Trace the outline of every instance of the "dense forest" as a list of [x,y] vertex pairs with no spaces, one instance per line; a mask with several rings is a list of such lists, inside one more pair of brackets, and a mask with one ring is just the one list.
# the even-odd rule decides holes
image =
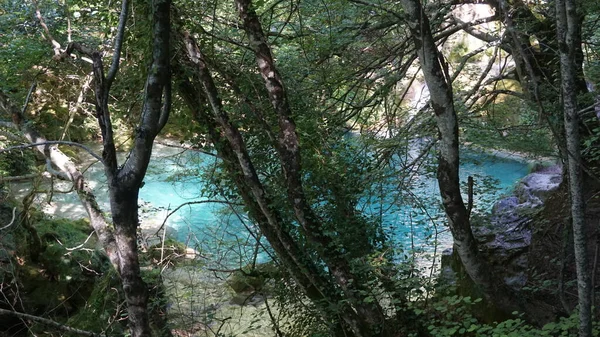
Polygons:
[[[451,0],[445,1],[287,0],[120,0],[0,0],[0,336],[599,336],[596,302],[600,239],[600,5],[597,0]],[[484,166],[496,159],[529,167],[501,193],[498,179],[465,173],[465,165]],[[181,202],[166,191],[176,184],[193,195]],[[162,195],[168,204],[159,207],[148,199]],[[170,164],[158,158],[168,152]]]

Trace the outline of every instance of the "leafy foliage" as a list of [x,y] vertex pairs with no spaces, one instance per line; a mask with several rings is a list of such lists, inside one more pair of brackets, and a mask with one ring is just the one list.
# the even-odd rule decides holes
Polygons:
[[[411,188],[423,183],[418,177],[433,174],[430,149],[416,144],[437,138],[431,115],[415,97],[427,97],[421,76],[414,65],[414,51],[401,19],[402,9],[394,2],[367,5],[357,1],[312,1],[292,2],[267,0],[254,2],[284,81],[300,139],[302,178],[307,198],[327,238],[358,277],[347,282],[357,293],[345,292],[336,287],[327,295],[339,302],[309,304],[293,277],[277,275],[276,297],[285,320],[284,329],[292,335],[329,335],[336,323],[333,318],[353,294],[370,303],[382,303],[389,321],[415,314],[431,336],[556,336],[572,334],[576,321],[573,315],[537,330],[521,316],[498,323],[486,324],[474,316],[479,300],[456,296],[438,298],[434,304],[424,305],[428,295],[421,287],[430,287],[414,265],[416,253],[394,242],[387,224],[382,215],[366,211],[372,203],[388,201],[396,207],[412,204],[423,208],[438,208],[437,201],[418,199]],[[318,268],[314,273],[330,282],[334,276],[299,225],[286,192],[286,177],[274,146],[278,122],[248,46],[248,37],[239,27],[237,14],[226,1],[176,1],[176,28],[171,39],[186,30],[200,43],[232,124],[241,131],[248,152],[271,201],[268,207],[280,211],[284,228]],[[28,112],[38,128],[43,129],[48,138],[87,141],[99,138],[93,108],[93,90],[87,87],[90,66],[80,59],[56,63],[31,5],[18,0],[5,0],[0,6],[0,78],[0,89],[21,102],[33,80],[39,82]],[[552,61],[541,94],[549,100],[539,103],[523,100],[527,86],[512,79],[478,83],[482,64],[491,61],[496,52],[491,49],[474,56],[454,84],[460,111],[461,140],[478,145],[546,156],[555,154],[554,133],[560,126]],[[145,1],[132,1],[120,73],[113,88],[110,106],[119,144],[127,147],[141,113],[144,85],[151,57],[149,31],[151,22]],[[99,0],[70,0],[66,2],[39,0],[39,7],[52,35],[64,46],[70,39],[110,54],[119,7]],[[88,236],[87,223],[38,218],[39,235],[46,238],[47,247],[42,261],[48,274],[79,280],[87,278],[75,268],[91,256],[86,252],[68,250],[67,246],[84,241]],[[116,319],[112,309],[118,306],[123,294],[111,292],[115,275],[106,274],[97,280],[84,309],[70,319],[69,324],[91,330],[103,330],[99,323]],[[227,171],[228,162],[219,158],[212,163],[197,165],[171,179],[202,176],[206,183],[198,195],[223,198],[236,204],[244,202],[239,194],[237,177]],[[208,125],[196,121],[181,97],[175,96],[173,113],[164,134],[215,154],[214,144],[207,144]],[[591,19],[585,23],[586,62],[585,72],[590,84],[598,85],[600,72],[598,46],[598,7],[593,1],[587,1]],[[518,28],[543,42],[529,49],[546,48],[549,17],[545,3],[532,5],[535,21],[517,17]],[[0,153],[0,176],[25,174],[33,168],[35,158],[26,150]],[[426,9],[441,36],[448,27],[445,22],[452,9],[443,3],[430,3]],[[462,38],[458,44],[442,49],[453,72],[472,47]],[[584,142],[586,156],[595,162],[599,157],[600,128],[593,126]],[[411,226],[442,221],[436,213],[425,219],[411,220]],[[181,254],[184,248],[181,243],[167,241],[174,254]],[[194,75],[187,69],[173,69],[189,80]],[[259,288],[269,282],[260,275],[256,277]],[[473,90],[480,94],[479,99],[464,98]],[[493,93],[498,89],[512,91],[513,95]],[[149,259],[159,260],[161,255],[151,251]],[[250,211],[247,207],[232,207],[235,212]],[[173,60],[183,51],[176,45]],[[156,273],[146,279],[161,282]],[[123,329],[117,326],[110,332],[121,333]],[[161,308],[166,303],[158,301],[154,308]],[[0,147],[9,144],[0,137]],[[209,111],[205,101],[200,108]],[[485,180],[486,189],[494,184]]]
[[[512,313],[514,317],[499,322],[483,323],[472,315],[473,310],[482,299],[473,300],[469,297],[455,296],[443,297],[439,302],[432,304],[432,311],[428,313],[434,316],[428,316],[425,312],[421,316],[429,322],[427,329],[432,336],[447,337],[451,336],[504,337],[532,337],[555,336],[577,336],[578,322],[578,314],[575,310],[569,317],[559,317],[558,321],[545,324],[541,328],[533,326],[524,319],[524,315],[517,312]],[[600,325],[595,322],[593,336],[600,336]]]

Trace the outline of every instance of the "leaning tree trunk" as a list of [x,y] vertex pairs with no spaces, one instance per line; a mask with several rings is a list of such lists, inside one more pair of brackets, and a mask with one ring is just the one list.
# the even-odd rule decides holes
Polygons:
[[[14,125],[23,135],[25,139],[32,144],[40,144],[34,147],[40,154],[44,156],[52,167],[58,170],[56,173],[61,178],[72,182],[81,203],[88,215],[92,227],[113,266],[118,266],[119,262],[119,258],[112,229],[106,220],[102,211],[98,204],[95,196],[87,184],[83,175],[79,170],[71,159],[59,149],[57,144],[52,141],[47,140],[42,134],[35,129],[32,122],[25,119],[24,111],[19,111],[17,107],[10,103],[8,99],[4,94],[0,92],[0,109],[4,110],[10,114]],[[26,102],[24,110],[28,106]]]
[[492,293],[493,285],[487,266],[478,251],[478,246],[471,229],[469,216],[461,195],[459,173],[458,124],[454,105],[452,88],[447,66],[443,57],[435,45],[430,28],[428,19],[424,12],[419,0],[402,0],[403,6],[428,89],[438,128],[440,139],[438,147],[438,164],[437,177],[444,208],[447,215],[456,250],[466,271],[473,281],[484,289],[488,295]]
[[591,286],[590,268],[588,260],[588,247],[586,233],[584,192],[583,187],[583,172],[581,166],[582,162],[580,144],[578,106],[577,102],[576,73],[576,51],[578,38],[581,28],[580,17],[574,0],[556,0],[557,38],[559,45],[561,72],[561,83],[565,131],[566,146],[568,158],[568,169],[569,187],[571,199],[571,212],[573,228],[574,245],[577,276],[579,311],[579,337],[592,337],[591,305],[593,293]]
[[[271,104],[277,117],[279,130],[275,144],[285,180],[285,185],[289,203],[293,209],[295,217],[308,240],[315,245],[316,250],[327,266],[339,286],[358,313],[358,324],[354,332],[355,334],[370,335],[376,333],[385,334],[385,314],[378,301],[367,300],[372,295],[369,288],[361,282],[365,277],[353,271],[348,260],[343,252],[338,249],[333,239],[325,233],[320,222],[304,192],[301,163],[300,143],[284,83],[276,65],[261,24],[250,0],[235,0],[235,4],[244,29],[249,38],[250,46],[254,52],[260,74],[263,79]],[[343,247],[350,250],[354,247]]]
[[[187,60],[183,62],[191,65],[194,70],[192,76],[188,75],[180,84],[180,91],[195,115],[196,119],[207,127],[209,140],[214,144],[216,149],[247,207],[250,215],[257,224],[290,274],[320,311],[333,332],[340,336],[368,336],[361,324],[361,318],[348,302],[343,300],[339,291],[319,270],[309,255],[288,232],[279,211],[273,207],[270,197],[259,178],[240,132],[230,121],[204,57],[193,38],[188,34],[184,34],[183,41],[185,48],[184,54]],[[201,87],[213,113],[209,115],[198,107],[200,94],[195,87]],[[187,74],[188,70],[182,69],[182,72]],[[182,63],[181,68],[187,68]]]

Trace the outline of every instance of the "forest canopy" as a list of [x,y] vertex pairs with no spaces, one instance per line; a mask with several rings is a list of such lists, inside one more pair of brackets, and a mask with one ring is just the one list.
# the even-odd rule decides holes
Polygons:
[[[1,0],[0,13],[0,335],[64,335],[201,336],[244,335],[309,336],[597,336],[595,293],[598,256],[600,101],[600,3],[590,0],[520,1],[451,1],[275,0],[187,1]],[[466,173],[465,165],[486,166],[496,152],[530,166],[530,175],[503,190],[493,178]],[[178,215],[187,226],[202,220],[205,232],[171,232],[168,226]],[[177,205],[165,186],[185,183],[192,196]],[[65,193],[80,211],[49,211]],[[146,192],[170,198],[166,211],[143,199]],[[168,161],[158,161],[161,153],[178,153]]]

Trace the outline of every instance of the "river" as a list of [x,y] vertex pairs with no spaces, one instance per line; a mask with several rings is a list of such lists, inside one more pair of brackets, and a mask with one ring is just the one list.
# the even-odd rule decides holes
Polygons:
[[[231,207],[222,203],[209,202],[202,195],[204,184],[197,172],[210,170],[215,161],[214,156],[156,144],[153,157],[140,194],[141,227],[146,238],[151,242],[158,240],[162,234],[156,230],[164,223],[172,236],[198,251],[200,255],[215,261],[250,261],[256,245],[253,237],[245,228],[256,231],[245,214],[231,212]],[[387,189],[402,189],[399,197],[361,200],[359,206],[364,213],[373,216],[379,216],[389,238],[403,247],[422,252],[436,240],[444,246],[448,246],[450,238],[445,229],[437,184],[432,173],[417,173],[413,179],[410,187],[386,185]],[[465,183],[469,175],[475,177],[475,193],[474,212],[483,214],[489,211],[494,201],[504,194],[509,193],[516,183],[529,172],[527,162],[497,157],[481,153],[465,152],[461,169],[461,178]],[[64,194],[54,194],[51,201],[40,195],[38,203],[48,215],[60,217],[79,218],[85,216],[84,210],[79,204],[74,193]],[[97,163],[89,167],[85,173],[90,185],[97,194],[101,206],[108,211],[108,206],[105,181],[101,165]],[[14,190],[23,195],[31,186],[26,184],[13,184]],[[184,205],[176,212],[171,212],[184,203],[201,201],[205,203]],[[269,259],[263,251],[258,260]],[[57,188],[66,189],[65,185],[57,184]]]

